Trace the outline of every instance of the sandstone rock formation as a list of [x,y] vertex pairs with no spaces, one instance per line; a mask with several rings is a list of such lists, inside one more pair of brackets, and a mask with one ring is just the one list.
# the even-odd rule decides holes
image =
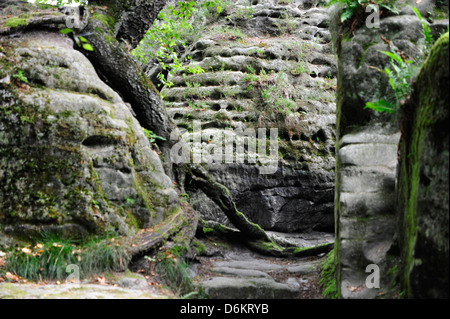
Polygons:
[[[193,120],[201,121],[202,132],[193,132],[198,142],[190,143],[194,149],[212,149],[216,143],[215,137],[226,131],[232,141],[244,139],[239,132],[251,129],[266,128],[268,144],[270,127],[278,129],[277,169],[269,174],[260,174],[260,162],[251,163],[235,152],[233,163],[207,164],[208,170],[212,177],[229,189],[238,209],[264,228],[286,232],[299,232],[311,229],[333,231],[334,144],[335,140],[334,89],[337,67],[331,47],[326,9],[304,1],[291,1],[287,4],[281,1],[253,1],[250,6],[247,1],[239,1],[217,20],[209,21],[205,32],[186,54],[192,57],[191,67],[200,66],[206,73],[193,75],[179,74],[171,78],[175,86],[162,89],[166,107],[179,128],[185,129],[184,139],[188,140],[193,130]],[[218,207],[199,190],[190,190],[190,203],[206,218],[228,224]],[[147,71],[150,76],[156,70],[151,68]]]
[[[39,31],[26,33],[18,37],[2,37],[0,59],[1,63],[0,154],[0,230],[2,234],[19,238],[29,238],[53,232],[64,237],[77,238],[92,234],[113,231],[126,235],[132,234],[139,228],[156,224],[178,207],[178,198],[171,180],[164,172],[160,158],[132,113],[130,106],[123,102],[122,98],[99,78],[89,60],[81,53],[73,49],[73,41],[56,31],[50,32]],[[19,83],[12,77],[20,71],[26,73],[27,83]]]

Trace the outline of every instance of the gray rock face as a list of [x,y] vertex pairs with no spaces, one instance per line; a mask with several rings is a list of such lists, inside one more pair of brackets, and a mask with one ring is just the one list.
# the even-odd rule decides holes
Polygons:
[[[383,99],[391,93],[388,78],[373,68],[384,69],[389,63],[389,59],[378,51],[389,51],[389,47],[379,36],[386,38],[403,51],[408,59],[419,60],[422,54],[423,44],[422,27],[419,20],[410,8],[405,8],[400,16],[392,16],[380,19],[380,29],[363,27],[354,32],[351,37],[341,41],[338,57],[339,69],[339,84],[337,134],[336,199],[335,203],[336,227],[336,247],[338,288],[341,298],[377,298],[389,296],[394,290],[394,278],[398,271],[400,263],[398,253],[398,241],[402,236],[398,222],[397,205],[398,201],[396,193],[399,187],[407,189],[413,182],[397,181],[397,170],[399,156],[411,157],[411,152],[400,154],[398,145],[400,138],[396,122],[392,116],[364,109],[365,103]],[[376,289],[367,287],[366,280],[371,273],[366,271],[366,267],[373,264],[379,267],[380,279],[380,287]],[[406,118],[412,118],[409,113]]]
[[383,69],[389,65],[389,58],[379,51],[389,51],[388,45],[380,39],[380,35],[391,41],[411,59],[418,60],[422,54],[421,49],[414,43],[422,38],[422,25],[416,16],[407,15],[388,17],[380,21],[380,28],[362,28],[357,31],[351,41],[342,41],[340,45],[339,63],[340,81],[339,85],[342,89],[342,103],[339,110],[341,117],[340,122],[336,124],[341,138],[348,133],[354,132],[359,127],[372,121],[382,123],[388,121],[384,115],[364,108],[365,102],[372,102],[391,94],[390,87],[386,80],[386,76],[371,67],[376,67]]
[[[248,5],[247,1],[237,1],[234,7],[227,9],[226,16],[210,24],[188,54],[192,57],[191,66],[200,66],[206,73],[192,75],[186,74],[173,76],[174,87],[162,89],[162,93],[169,113],[180,129],[186,129],[185,139],[193,138],[192,149],[203,149],[204,154],[217,146],[222,148],[221,141],[216,140],[226,129],[229,138],[237,143],[245,140],[238,130],[266,128],[268,144],[270,127],[278,129],[278,151],[275,155],[276,170],[268,174],[260,174],[261,163],[251,163],[243,157],[252,153],[246,148],[245,154],[239,154],[234,148],[232,162],[207,165],[210,175],[228,188],[239,210],[243,212],[252,220],[266,229],[288,232],[306,231],[311,229],[332,231],[334,223],[333,211],[335,119],[334,88],[337,65],[331,50],[330,38],[327,30],[328,16],[325,8],[315,8],[314,2],[305,10],[304,1],[293,1],[287,6],[274,1],[264,0]],[[228,224],[225,217],[215,204],[199,191],[189,193],[191,204],[206,218]],[[191,135],[194,120],[201,121],[202,132],[195,132]],[[230,29],[240,31],[239,39],[231,33]],[[259,159],[270,158],[267,151],[265,155],[257,154]],[[245,19],[239,18],[243,11],[248,15]]]
[[[387,135],[381,130],[375,131],[368,128],[364,131],[359,133],[346,135],[341,141],[339,148],[338,189],[336,208],[338,212],[339,250],[339,256],[341,283],[341,294],[343,298],[374,298],[379,291],[375,289],[369,289],[364,285],[368,274],[365,273],[367,265],[375,264],[381,268],[383,272],[387,270],[386,262],[387,252],[391,246],[396,229],[395,220],[395,185],[397,154],[397,147],[400,135],[396,133]],[[381,142],[373,144],[378,138]],[[388,281],[382,283],[387,285]]]
[[410,100],[402,108],[401,124],[404,130],[399,148],[400,158],[398,175],[399,185],[398,195],[399,233],[402,261],[402,287],[409,298],[449,298],[449,140],[448,128],[449,122],[449,95],[448,91],[449,75],[449,37],[448,32],[438,40],[413,85],[413,93]]
[[[224,167],[212,167],[209,171],[214,178],[228,187],[237,204],[237,208],[246,214],[250,219],[266,229],[287,232],[299,232],[313,229],[331,231],[333,227],[333,177],[330,172],[321,176],[295,170],[295,167],[286,165],[281,167],[275,175],[260,175],[257,168],[245,165],[229,165]],[[201,192],[190,197],[194,208],[203,212],[204,217],[229,224],[220,209]]]
[[0,58],[1,66],[0,78],[15,74],[21,69],[28,78],[28,84],[17,87],[14,83],[0,83],[0,233],[18,237],[33,237],[45,232],[55,233],[63,236],[78,237],[113,229],[122,234],[131,234],[138,226],[149,226],[162,220],[164,213],[177,207],[177,197],[170,179],[164,172],[161,161],[128,107],[117,94],[99,79],[92,65],[82,54],[74,50],[72,41],[61,34],[48,32],[34,32],[25,34],[17,38],[3,39],[3,45],[9,47]]

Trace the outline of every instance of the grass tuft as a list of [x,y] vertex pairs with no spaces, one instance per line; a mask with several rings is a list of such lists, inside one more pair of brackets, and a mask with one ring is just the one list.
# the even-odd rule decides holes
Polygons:
[[67,270],[69,265],[77,265],[80,270],[80,276],[81,278],[109,271],[121,271],[125,270],[131,258],[127,248],[118,243],[114,238],[103,238],[93,237],[81,243],[76,243],[70,240],[65,240],[53,237],[54,238],[45,238],[40,242],[29,244],[24,247],[19,247],[12,251],[8,252],[5,264],[5,269],[10,272],[26,279],[33,280],[39,280],[48,279],[61,280],[67,278],[68,274]]

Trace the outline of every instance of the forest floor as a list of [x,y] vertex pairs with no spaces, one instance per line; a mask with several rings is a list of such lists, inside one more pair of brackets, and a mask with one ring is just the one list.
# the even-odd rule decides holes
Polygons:
[[[197,262],[192,264],[190,268],[194,282],[200,283],[205,290],[206,295],[210,298],[261,299],[323,299],[319,282],[321,266],[326,257],[324,253],[317,256],[298,258],[280,258],[264,256],[249,249],[238,242],[223,241],[218,238],[202,239],[210,256],[197,257]],[[271,236],[283,237],[287,240],[294,241],[304,247],[313,246],[327,242],[334,242],[333,234],[314,232],[303,234],[288,234],[269,232]]]
[[[250,250],[239,243],[221,238],[208,237],[201,240],[206,248],[205,253],[191,261],[189,269],[191,279],[194,283],[202,285],[207,298],[264,299],[270,298],[279,299],[323,299],[319,282],[321,265],[326,257],[322,255],[304,258],[279,258],[263,256]],[[83,279],[80,283],[73,280],[61,281],[54,280],[32,281],[26,280],[8,272],[0,278],[0,299],[177,299],[181,297],[181,293],[175,293],[169,288],[170,283],[155,272],[149,261],[144,258],[134,264],[124,273],[105,273]],[[306,241],[311,245],[333,240],[332,234],[321,233],[289,235],[299,240],[301,236],[304,245]]]

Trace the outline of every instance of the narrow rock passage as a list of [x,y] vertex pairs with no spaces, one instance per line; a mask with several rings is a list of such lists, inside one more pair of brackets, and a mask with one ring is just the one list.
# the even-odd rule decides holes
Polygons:
[[[206,72],[199,74],[177,74],[170,78],[174,85],[161,90],[169,114],[180,129],[194,152],[207,153],[223,143],[217,136],[229,134],[236,142],[244,139],[238,132],[249,129],[278,128],[279,157],[277,171],[268,175],[259,174],[257,166],[247,162],[245,158],[248,154],[235,154],[233,163],[204,163],[211,177],[228,188],[237,208],[253,222],[259,225],[278,242],[290,243],[297,247],[307,247],[334,242],[333,230],[334,226],[334,193],[335,97],[337,66],[328,29],[329,21],[327,9],[316,1],[302,0],[283,1],[273,0],[249,1],[237,1],[219,18],[210,22],[187,54],[192,58],[190,65],[200,67]],[[235,243],[218,241],[215,246],[210,238],[205,243],[207,247],[212,245],[209,257],[197,257],[199,262],[192,265],[192,277],[203,286],[208,298],[322,298],[318,284],[321,256],[298,259],[267,258]],[[201,190],[186,186],[190,203],[203,219],[231,226],[221,210]],[[194,121],[201,123],[201,131],[195,130]],[[156,71],[148,68],[147,72],[150,77]]]
[[[324,260],[324,254],[305,258],[278,258],[263,256],[235,243],[229,245],[225,242],[210,240],[205,241],[207,248],[213,256],[207,257],[198,257],[198,263],[192,264],[190,269],[194,281],[201,283],[208,298],[216,299],[268,299],[272,298],[279,299],[322,299],[319,282],[321,264]],[[303,234],[288,234],[269,232],[269,236],[276,236],[290,242],[297,242],[300,246],[307,247],[335,241],[331,233],[312,232]]]

